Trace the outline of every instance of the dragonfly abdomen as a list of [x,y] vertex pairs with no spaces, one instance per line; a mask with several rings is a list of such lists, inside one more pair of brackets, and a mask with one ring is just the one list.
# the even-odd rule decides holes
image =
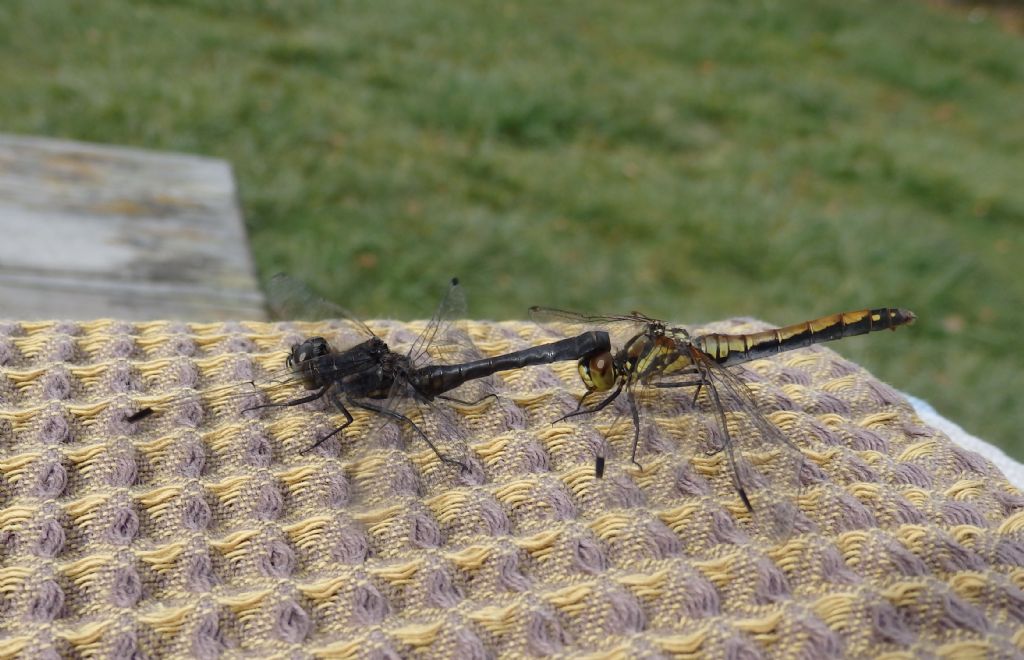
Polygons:
[[606,331],[591,331],[571,338],[498,356],[455,365],[432,365],[418,370],[411,376],[418,391],[424,396],[433,397],[456,388],[468,381],[489,376],[497,372],[567,360],[577,360],[592,354],[610,351],[610,338]]
[[899,326],[911,323],[916,317],[911,311],[897,308],[877,308],[835,314],[783,327],[748,334],[729,334],[715,333],[695,338],[695,344],[719,363],[725,366],[771,356],[782,352],[806,347],[811,345],[886,329],[894,329]]

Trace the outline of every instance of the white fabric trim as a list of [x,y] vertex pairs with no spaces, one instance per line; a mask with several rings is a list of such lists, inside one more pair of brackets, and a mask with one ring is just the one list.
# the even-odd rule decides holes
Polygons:
[[930,404],[911,395],[904,393],[921,419],[927,424],[943,432],[954,442],[964,448],[978,453],[996,465],[1003,473],[1009,482],[1019,489],[1024,490],[1024,465],[1010,457],[997,447],[966,432],[961,427],[940,415]]

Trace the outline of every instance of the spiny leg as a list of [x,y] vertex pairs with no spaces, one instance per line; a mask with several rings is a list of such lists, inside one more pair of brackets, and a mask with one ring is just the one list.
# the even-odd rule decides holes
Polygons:
[[[590,409],[581,409],[583,401],[582,398],[580,404],[574,412],[569,413],[552,423],[556,423],[575,416],[596,413],[602,410],[618,397],[622,391],[624,383],[620,383],[613,392],[596,406]],[[588,391],[584,398],[585,399],[592,391]]]
[[331,384],[329,383],[312,394],[281,403],[272,403],[262,404],[243,409],[243,412],[259,409],[274,407],[286,407],[298,405],[310,402],[318,399],[324,396],[330,388]]
[[498,398],[497,394],[491,393],[472,401],[467,401],[445,395],[438,395],[437,398],[439,399],[466,406],[473,406],[478,404],[489,398]]
[[314,449],[327,440],[340,432],[354,422],[353,418],[340,399],[336,392],[331,391],[329,397],[331,401],[340,412],[346,417],[346,421],[340,426],[325,436],[319,439],[311,446],[300,453],[306,453]]
[[636,460],[636,456],[638,448],[640,436],[640,426],[639,413],[633,390],[631,389],[627,391],[627,400],[629,405],[634,426],[634,438],[631,455],[631,462],[635,465],[642,471],[643,467]]
[[356,406],[375,413],[380,414],[393,419],[407,423],[416,431],[443,463],[459,466],[461,470],[468,471],[468,467],[460,461],[446,457],[434,444],[423,430],[418,427],[413,420],[402,414],[396,411],[387,409],[381,406],[367,402],[351,399],[350,403]]

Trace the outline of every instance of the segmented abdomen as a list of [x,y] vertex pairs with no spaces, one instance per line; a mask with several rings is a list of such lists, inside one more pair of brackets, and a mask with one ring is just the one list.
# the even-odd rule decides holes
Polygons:
[[724,366],[766,357],[786,351],[809,346],[815,344],[886,329],[892,329],[913,322],[915,315],[908,310],[896,308],[877,308],[835,314],[779,328],[746,334],[730,334],[714,333],[692,338],[693,344]]

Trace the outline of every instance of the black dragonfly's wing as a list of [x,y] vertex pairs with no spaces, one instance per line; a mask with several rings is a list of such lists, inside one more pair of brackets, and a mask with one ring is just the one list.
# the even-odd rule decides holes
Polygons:
[[608,315],[586,314],[560,309],[533,305],[529,310],[530,319],[543,327],[549,327],[566,336],[577,334],[589,330],[602,330],[609,333],[614,349],[623,347],[635,336],[644,332],[653,323],[659,322],[637,312],[621,315]]
[[334,329],[346,330],[341,326],[348,325],[348,329],[354,336],[333,346],[337,351],[375,336],[369,327],[348,310],[316,294],[305,284],[283,273],[276,273],[266,285],[266,294],[269,306],[274,318],[284,321],[313,321],[336,320],[345,322]]

